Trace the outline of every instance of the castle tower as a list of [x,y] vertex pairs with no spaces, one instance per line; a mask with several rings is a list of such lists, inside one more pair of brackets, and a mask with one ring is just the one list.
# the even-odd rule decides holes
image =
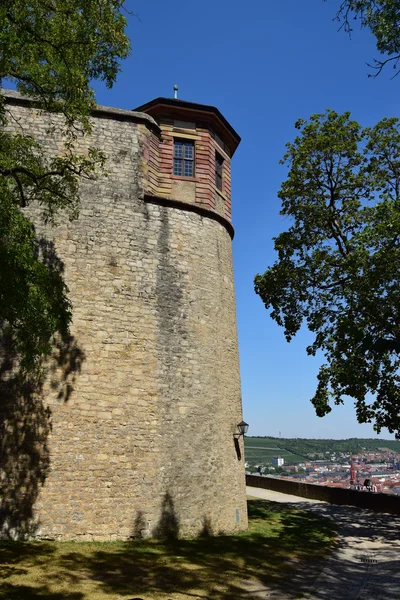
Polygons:
[[[73,348],[81,363],[63,393],[63,373],[54,371],[44,392],[43,404],[50,409],[51,428],[42,444],[44,455],[40,483],[32,497],[32,535],[62,539],[125,539],[135,535],[199,535],[203,529],[213,533],[238,531],[247,527],[243,448],[243,439],[233,437],[242,418],[231,242],[233,234],[231,214],[230,161],[241,138],[216,108],[174,99],[159,98],[132,111],[98,107],[93,113],[93,133],[90,140],[82,139],[82,153],[90,144],[106,152],[108,177],[82,183],[82,204],[78,220],[51,229],[40,226],[44,238],[54,242],[57,256],[63,263],[73,309]],[[60,147],[56,136],[46,137],[48,122],[59,123],[60,117],[46,115],[16,93],[10,92],[6,99],[18,122],[54,153]]]
[[240,141],[240,137],[216,108],[170,98],[158,98],[136,109],[152,116],[161,127],[162,137],[154,153],[154,146],[150,147],[147,155],[148,163],[145,180],[145,191],[150,195],[187,203],[198,209],[202,208],[222,217],[220,221],[233,234],[231,227],[231,184],[230,161]]

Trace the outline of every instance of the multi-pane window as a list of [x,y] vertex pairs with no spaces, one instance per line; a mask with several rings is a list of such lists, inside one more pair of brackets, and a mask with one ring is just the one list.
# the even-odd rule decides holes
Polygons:
[[222,191],[222,182],[223,164],[224,160],[222,156],[218,153],[216,151],[215,160],[215,184],[217,188],[218,189]]
[[178,176],[189,177],[194,177],[194,142],[189,140],[184,140],[174,139],[174,153],[173,174]]

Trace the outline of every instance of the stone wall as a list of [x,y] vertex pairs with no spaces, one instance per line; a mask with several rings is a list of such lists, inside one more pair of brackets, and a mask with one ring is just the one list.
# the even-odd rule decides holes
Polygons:
[[400,497],[386,494],[360,491],[356,490],[317,485],[298,481],[281,479],[270,477],[266,477],[255,475],[246,475],[246,484],[251,487],[261,488],[311,499],[321,500],[332,504],[356,506],[360,508],[369,509],[378,512],[382,512],[400,514]]
[[[108,177],[82,183],[82,202],[79,219],[69,223],[62,219],[55,229],[43,228],[35,216],[42,235],[55,242],[57,255],[63,262],[73,308],[72,333],[81,358],[79,370],[65,395],[56,394],[54,380],[61,375],[55,371],[47,381],[44,402],[51,410],[51,429],[45,442],[50,462],[33,507],[37,536],[64,539],[122,539],[137,535],[196,535],[203,532],[237,531],[247,527],[243,448],[235,447],[233,434],[242,417],[230,231],[218,220],[180,208],[161,205],[144,196],[143,179],[145,168],[142,141],[158,128],[150,117],[126,111],[94,113],[91,144],[106,151]],[[55,137],[46,135],[49,117],[11,98],[13,112],[19,126],[33,134],[53,151],[61,146]]]

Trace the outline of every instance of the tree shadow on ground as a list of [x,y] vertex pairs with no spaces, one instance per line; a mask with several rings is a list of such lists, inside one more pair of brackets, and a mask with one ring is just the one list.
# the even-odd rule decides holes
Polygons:
[[[29,376],[21,373],[19,357],[14,341],[12,328],[6,323],[0,323],[0,538],[17,539],[26,539],[35,535],[38,525],[34,518],[33,507],[49,472],[50,462],[48,440],[51,429],[51,411],[45,401],[45,384],[48,379],[53,393],[59,403],[67,402],[71,394],[85,357],[76,340],[70,335],[54,340],[52,354],[43,369],[42,375]],[[58,273],[62,273],[64,266],[55,253],[54,244],[41,239],[39,245],[45,264]]]
[[29,586],[14,586],[10,584],[3,584],[0,589],[0,598],[3,600],[37,600],[44,597],[47,600],[83,600],[84,594],[78,592],[74,593],[63,592],[57,593],[52,593],[47,586],[43,586],[38,590]]
[[[327,587],[323,585],[317,586],[313,593],[313,597],[317,600],[330,599],[335,597],[339,598],[346,592],[346,597],[381,598],[387,598],[391,600],[400,600],[400,517],[392,514],[380,513],[351,506],[334,505],[326,503],[305,503],[300,498],[298,502],[290,502],[290,506],[300,509],[305,509],[311,514],[319,515],[330,518],[336,523],[340,533],[340,546],[331,559],[327,571],[331,584]],[[353,560],[346,559],[346,552],[349,547],[353,552]]]
[[325,503],[312,503],[302,502],[299,497],[299,502],[291,502],[290,505],[296,508],[308,510],[311,513],[327,517],[333,519],[340,528],[344,541],[348,538],[360,537],[360,542],[374,542],[385,541],[395,543],[400,543],[400,516],[384,513],[380,513],[370,510],[349,506],[336,505]]
[[45,582],[39,585],[29,585],[24,582],[18,583],[13,583],[7,580],[13,576],[24,577],[32,566],[37,567],[42,567],[50,563],[54,560],[55,548],[55,544],[43,542],[18,542],[4,541],[0,543],[0,600],[35,600],[41,598],[46,598],[46,600],[81,600],[84,596],[79,592],[74,592],[70,594],[64,594],[54,593]]
[[[175,537],[164,537],[163,541],[136,539],[130,542],[108,543],[84,553],[78,549],[53,557],[49,554],[47,559],[57,564],[57,572],[43,572],[43,578],[50,591],[52,582],[69,573],[79,574],[83,573],[101,587],[104,597],[137,597],[156,598],[180,593],[182,597],[205,597],[210,600],[250,599],[261,588],[284,590],[287,595],[294,598],[307,589],[324,564],[321,559],[327,555],[332,543],[332,525],[330,521],[315,517],[309,513],[294,511],[288,507],[260,500],[248,502],[253,525],[251,531],[237,535],[188,539],[179,539]],[[173,505],[170,495],[165,501],[165,513],[170,516]],[[43,554],[37,558],[30,557],[31,562],[43,560]],[[42,590],[39,597],[53,598]],[[14,568],[20,567],[24,562],[15,561]],[[176,532],[176,523],[173,519],[171,531]],[[74,588],[71,581],[70,591],[80,588]],[[161,516],[159,526],[165,522]]]
[[[250,501],[249,506],[250,516],[255,520],[271,519],[271,525],[268,535],[259,532],[256,526],[252,532],[234,536],[205,537],[187,540],[171,539],[160,549],[160,545],[148,543],[144,545],[127,544],[114,557],[99,551],[88,565],[100,575],[105,590],[109,593],[148,595],[182,593],[188,596],[200,594],[210,599],[227,600],[233,598],[248,598],[255,579],[262,585],[288,589],[293,588],[294,597],[310,584],[310,573],[315,570],[304,568],[310,562],[317,563],[321,552],[321,539],[324,534],[332,533],[330,522],[316,524],[315,517],[304,513],[298,514],[279,506],[280,523],[274,524],[275,507],[264,501]],[[290,574],[290,586],[287,578]]]

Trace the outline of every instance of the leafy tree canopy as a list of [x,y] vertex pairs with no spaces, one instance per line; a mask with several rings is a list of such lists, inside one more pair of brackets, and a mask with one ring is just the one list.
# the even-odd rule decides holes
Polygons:
[[312,401],[318,415],[323,416],[331,410],[331,403],[340,404],[347,395],[355,400],[357,418],[360,423],[373,422],[377,433],[385,426],[392,432],[400,431],[400,285],[400,121],[396,118],[385,118],[372,128],[363,128],[346,113],[342,114],[329,110],[324,114],[313,115],[308,121],[300,120],[295,124],[300,133],[293,143],[289,143],[282,162],[289,166],[288,178],[282,185],[279,196],[282,201],[281,214],[291,218],[292,225],[274,240],[279,259],[263,274],[255,277],[255,288],[276,322],[284,328],[286,339],[290,342],[304,322],[314,335],[314,342],[306,349],[310,356],[323,352],[326,361],[319,370],[317,389]]
[[343,0],[340,5],[336,18],[341,24],[341,26],[346,32],[351,33],[353,29],[352,23],[356,21],[360,22],[362,27],[367,27],[375,37],[378,51],[387,57],[383,60],[374,59],[372,66],[375,72],[372,76],[377,76],[388,63],[392,64],[396,76],[400,58],[400,0]]
[[[95,178],[105,159],[102,153],[92,147],[85,156],[74,151],[78,136],[90,134],[90,112],[95,102],[91,80],[103,80],[109,88],[115,81],[120,61],[129,54],[129,42],[124,32],[126,22],[121,10],[123,0],[2,0],[0,4],[0,330],[3,340],[12,338],[20,357],[21,372],[27,374],[37,370],[43,357],[49,353],[54,334],[66,335],[71,317],[71,308],[59,263],[38,238],[32,223],[22,209],[33,203],[41,207],[44,222],[52,222],[61,208],[71,217],[75,217],[79,203],[79,181],[80,177]],[[62,132],[65,146],[57,156],[48,156],[39,143],[25,133],[8,111],[2,91],[3,81],[13,82],[19,92],[33,98],[38,109],[60,113],[63,117]]]

